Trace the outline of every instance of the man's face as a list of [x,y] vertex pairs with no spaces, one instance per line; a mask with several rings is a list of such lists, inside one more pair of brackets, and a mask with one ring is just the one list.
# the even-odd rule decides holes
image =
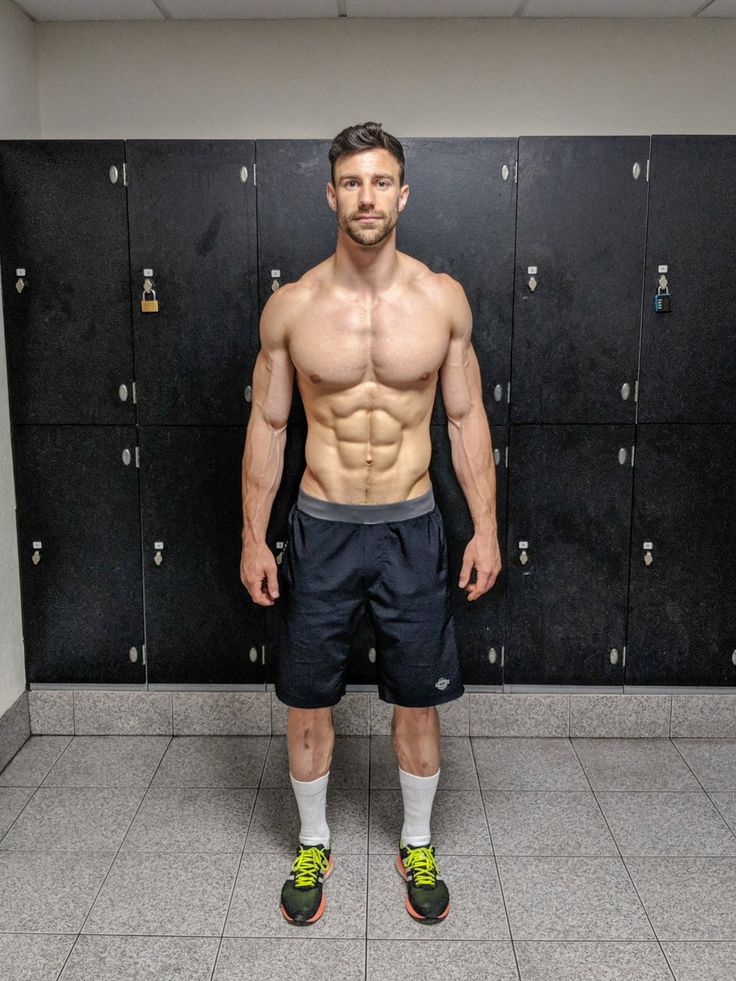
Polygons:
[[397,223],[399,213],[405,206],[409,191],[409,185],[399,186],[400,165],[398,161],[388,150],[381,148],[361,151],[340,157],[335,163],[335,184],[328,183],[328,201],[337,214],[338,226],[358,244],[369,247],[377,245],[389,235]]

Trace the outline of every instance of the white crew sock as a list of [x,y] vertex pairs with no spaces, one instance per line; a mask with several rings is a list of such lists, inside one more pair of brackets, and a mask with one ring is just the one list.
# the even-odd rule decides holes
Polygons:
[[418,776],[404,771],[399,765],[399,778],[402,792],[404,808],[404,819],[401,834],[404,844],[410,844],[414,846],[428,845],[431,839],[430,830],[431,811],[440,773],[440,768],[435,774],[425,777]]
[[326,819],[326,797],[329,774],[329,769],[325,774],[312,781],[299,781],[290,773],[290,778],[296,799],[301,821],[300,842],[308,847],[321,844],[328,848],[330,844],[330,831]]

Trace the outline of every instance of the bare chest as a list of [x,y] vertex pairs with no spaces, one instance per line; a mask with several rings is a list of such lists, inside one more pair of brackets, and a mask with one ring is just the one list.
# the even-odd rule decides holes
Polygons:
[[450,337],[450,327],[445,314],[430,303],[415,296],[402,301],[340,304],[332,302],[314,303],[294,324],[290,333],[289,351],[301,384],[343,390],[370,381],[395,388],[421,387],[433,378],[446,358]]

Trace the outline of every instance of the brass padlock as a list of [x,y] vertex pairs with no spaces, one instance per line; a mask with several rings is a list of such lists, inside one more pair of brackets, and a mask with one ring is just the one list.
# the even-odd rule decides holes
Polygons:
[[[141,303],[141,311],[144,313],[148,313],[159,312],[159,304],[156,298],[156,293],[154,289],[146,290],[144,288]],[[153,296],[153,300],[146,300],[146,292],[150,292]]]

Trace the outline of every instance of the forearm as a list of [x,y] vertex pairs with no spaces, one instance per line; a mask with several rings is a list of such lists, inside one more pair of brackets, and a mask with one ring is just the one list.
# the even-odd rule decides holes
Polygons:
[[281,483],[284,461],[284,449],[286,441],[286,427],[278,430],[269,425],[259,412],[251,420],[247,429],[242,468],[243,542],[264,543],[273,501]]
[[448,420],[448,429],[451,446],[453,467],[466,498],[476,532],[497,532],[496,501],[496,479],[489,425],[483,408],[473,409],[458,420]]

